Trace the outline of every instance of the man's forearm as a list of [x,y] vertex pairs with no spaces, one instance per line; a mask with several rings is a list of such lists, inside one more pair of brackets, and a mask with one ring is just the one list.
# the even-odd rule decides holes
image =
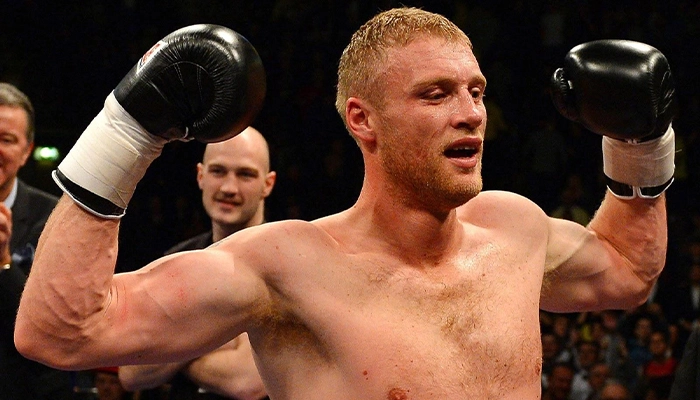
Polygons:
[[100,219],[86,212],[75,204],[70,198],[64,195],[53,212],[40,239],[30,275],[27,280],[19,307],[15,329],[15,342],[19,351],[26,357],[57,368],[68,369],[83,369],[95,367],[102,353],[96,349],[85,349],[96,335],[106,329],[107,325],[99,326],[104,320],[104,308],[108,304],[117,251],[118,225],[116,220]]
[[647,284],[650,290],[665,265],[668,238],[667,229],[667,219],[665,195],[653,200],[636,199],[632,200],[620,200],[608,192],[604,201],[590,224],[590,228],[607,241],[628,261],[628,265],[639,279]]

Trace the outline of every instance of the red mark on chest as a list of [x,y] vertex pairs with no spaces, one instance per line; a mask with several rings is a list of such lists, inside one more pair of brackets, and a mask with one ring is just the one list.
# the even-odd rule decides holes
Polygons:
[[406,390],[398,388],[394,388],[389,391],[389,392],[387,396],[387,400],[406,400],[408,399],[408,395]]

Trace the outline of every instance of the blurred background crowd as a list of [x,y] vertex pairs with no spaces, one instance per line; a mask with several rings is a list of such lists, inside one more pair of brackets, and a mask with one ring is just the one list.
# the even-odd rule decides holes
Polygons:
[[[268,89],[265,106],[254,124],[270,142],[273,169],[278,172],[277,185],[267,203],[267,221],[294,218],[312,220],[352,206],[362,182],[361,156],[334,109],[336,63],[352,32],[378,11],[403,4],[441,13],[459,25],[472,39],[482,70],[489,81],[485,99],[489,115],[483,169],[485,189],[511,190],[529,197],[551,215],[587,224],[604,193],[600,138],[558,115],[548,95],[549,78],[573,45],[596,39],[631,39],[654,45],[668,57],[676,83],[680,111],[673,125],[677,134],[676,181],[668,192],[669,246],[666,268],[649,303],[636,309],[566,315],[542,314],[545,387],[551,386],[549,376],[559,361],[572,365],[575,376],[593,376],[594,366],[603,363],[608,375],[624,382],[640,400],[663,399],[673,377],[672,359],[678,360],[691,329],[700,316],[700,54],[700,2],[687,0],[655,1],[557,0],[427,0],[423,1],[359,0],[179,0],[118,0],[71,3],[24,0],[5,0],[0,15],[0,81],[12,82],[31,97],[37,114],[37,146],[54,146],[64,155],[100,108],[105,97],[150,46],[175,29],[197,23],[221,24],[242,33],[258,50],[266,68]],[[202,207],[194,173],[204,145],[191,142],[170,144],[141,182],[122,223],[119,271],[137,269],[177,242],[207,229],[209,221]],[[20,177],[39,188],[59,194],[49,175],[56,162],[33,161],[20,172]]]

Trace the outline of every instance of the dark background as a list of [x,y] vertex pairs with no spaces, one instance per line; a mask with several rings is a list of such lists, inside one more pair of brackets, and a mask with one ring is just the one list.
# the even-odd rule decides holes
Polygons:
[[[349,137],[333,107],[337,61],[352,32],[378,11],[405,3],[445,14],[472,38],[482,69],[489,80],[487,99],[494,135],[487,140],[484,164],[485,189],[508,189],[529,196],[550,213],[560,202],[560,195],[571,175],[580,180],[583,191],[576,201],[591,214],[602,197],[600,138],[563,119],[555,111],[547,92],[548,78],[570,48],[579,43],[606,37],[643,41],[660,49],[669,58],[677,85],[680,113],[674,125],[679,139],[677,180],[669,192],[672,240],[682,254],[689,239],[700,232],[698,212],[698,143],[700,47],[700,5],[695,1],[483,1],[324,1],[320,0],[204,1],[129,0],[96,2],[56,2],[29,0],[3,0],[0,12],[0,80],[13,82],[31,97],[37,112],[37,145],[54,145],[65,154],[91,119],[99,112],[105,97],[150,46],[172,31],[195,22],[226,25],[247,37],[259,51],[267,71],[268,89],[265,107],[254,124],[269,140],[278,183],[268,203],[268,219],[298,218],[308,220],[333,213],[352,205],[359,191],[362,175],[360,152]],[[137,268],[179,240],[207,228],[195,181],[195,164],[200,159],[203,145],[191,142],[170,144],[140,184],[123,221],[120,269]],[[60,193],[48,176],[54,165],[31,162],[20,174],[25,180],[50,192]],[[539,136],[543,130],[553,136]]]

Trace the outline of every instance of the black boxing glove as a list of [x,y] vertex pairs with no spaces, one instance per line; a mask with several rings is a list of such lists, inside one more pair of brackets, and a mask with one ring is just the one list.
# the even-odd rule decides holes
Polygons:
[[675,142],[674,133],[671,124],[676,112],[673,80],[668,62],[662,53],[653,47],[642,43],[624,40],[599,40],[579,45],[571,49],[565,58],[564,67],[557,69],[551,79],[551,92],[553,101],[558,111],[567,118],[580,123],[590,131],[603,135],[604,170],[611,192],[621,198],[654,198],[660,196],[673,182]]
[[168,141],[196,139],[203,142],[222,141],[237,135],[254,120],[262,106],[266,85],[264,69],[256,50],[242,35],[222,26],[201,24],[180,29],[168,35],[151,48],[122,80],[106,100],[103,109],[86,129],[63,161],[53,173],[54,180],[77,203],[91,213],[106,218],[118,218],[123,216],[137,184]]

